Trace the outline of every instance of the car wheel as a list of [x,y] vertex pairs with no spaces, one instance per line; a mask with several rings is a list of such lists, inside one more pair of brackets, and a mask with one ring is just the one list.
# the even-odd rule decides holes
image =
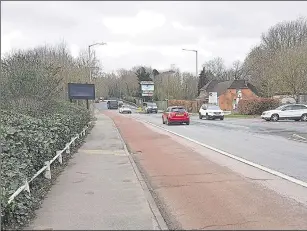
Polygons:
[[199,114],[199,119],[202,119],[203,117],[200,112]]
[[279,115],[277,114],[273,114],[271,117],[271,121],[276,122],[279,120]]
[[293,119],[297,122],[300,121],[300,117],[299,119]]
[[189,122],[186,122],[186,125],[189,125],[190,124],[190,120]]
[[210,115],[206,114],[206,120],[209,120],[209,116]]
[[307,114],[303,114],[301,117],[301,121],[307,122]]
[[221,117],[220,120],[224,120],[224,117]]
[[162,123],[165,124],[164,118],[162,116]]
[[170,123],[168,119],[167,120],[166,118],[166,123],[169,127]]

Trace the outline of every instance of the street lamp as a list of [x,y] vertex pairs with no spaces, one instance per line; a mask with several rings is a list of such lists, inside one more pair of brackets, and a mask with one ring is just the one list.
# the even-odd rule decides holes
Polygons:
[[198,75],[198,51],[196,50],[182,49],[184,51],[191,51],[196,53],[196,78]]
[[106,43],[102,42],[98,43],[95,43],[88,46],[89,63],[89,80],[91,83],[92,77],[92,73],[90,65],[91,61],[91,47],[93,46],[102,45],[106,45]]

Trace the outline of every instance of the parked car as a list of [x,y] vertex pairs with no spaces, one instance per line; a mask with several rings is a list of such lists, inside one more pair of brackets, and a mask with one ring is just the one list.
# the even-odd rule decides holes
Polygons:
[[178,123],[182,124],[184,123],[188,125],[190,124],[190,119],[189,114],[184,107],[180,106],[171,106],[173,107],[169,107],[163,112],[162,116],[162,120],[163,124],[165,124],[169,125],[173,123]]
[[156,113],[158,112],[158,108],[156,104],[157,103],[151,102],[144,102],[143,104],[143,108],[145,113]]
[[118,106],[120,107],[124,104],[123,101],[118,101]]
[[200,109],[199,112],[199,119],[203,119],[205,117],[207,120],[212,119],[217,119],[224,120],[224,114],[223,109],[222,111],[218,105],[208,104],[203,104]]
[[99,103],[100,102],[99,99],[95,99],[95,103]]
[[119,113],[126,113],[131,114],[132,112],[129,106],[127,105],[122,105],[119,109]]
[[261,118],[267,121],[273,121],[275,122],[279,120],[287,119],[292,120],[299,121],[299,120],[307,122],[307,105],[299,104],[286,104],[288,105],[283,105],[273,110],[269,110],[262,113]]
[[108,110],[109,109],[118,109],[118,101],[116,100],[109,100],[107,103]]

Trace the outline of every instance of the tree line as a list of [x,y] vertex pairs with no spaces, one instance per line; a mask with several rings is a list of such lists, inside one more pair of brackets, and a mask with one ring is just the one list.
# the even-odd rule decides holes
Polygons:
[[218,57],[205,63],[199,77],[198,90],[212,79],[222,80],[241,79],[246,79],[256,87],[260,96],[267,97],[271,97],[277,94],[288,94],[298,100],[300,94],[307,94],[307,22],[306,18],[299,18],[295,20],[280,22],[273,26],[266,32],[262,34],[260,43],[251,49],[243,62],[235,61],[230,69],[227,70],[222,59]]
[[247,80],[256,87],[260,96],[267,97],[271,97],[277,94],[288,94],[298,100],[299,95],[307,92],[307,22],[306,18],[299,18],[295,20],[279,22],[261,35],[261,41],[251,49],[243,61],[238,60],[234,61],[231,67],[226,67],[224,60],[220,57],[215,57],[203,64],[199,76],[186,72],[181,72],[179,68],[169,68],[171,72],[163,73],[149,67],[135,67],[130,70],[121,69],[115,73],[107,74],[105,79],[103,78],[98,81],[106,81],[108,90],[104,89],[103,95],[122,96],[131,96],[138,97],[140,93],[138,84],[142,75],[145,78],[152,79],[155,83],[155,91],[154,100],[175,99],[195,99],[198,95],[201,88],[211,80],[217,80],[222,81],[243,79]]
[[243,61],[235,60],[231,67],[226,67],[224,60],[220,57],[215,57],[203,64],[200,74],[196,77],[194,73],[184,72],[172,65],[167,71],[158,70],[149,66],[136,66],[126,70],[122,68],[110,73],[105,73],[93,51],[92,58],[89,62],[87,51],[82,51],[78,58],[73,58],[64,43],[54,46],[38,47],[30,50],[13,52],[1,58],[1,85],[1,104],[6,106],[11,105],[18,107],[24,105],[25,99],[29,105],[34,98],[46,106],[49,98],[67,99],[67,82],[89,83],[89,67],[92,67],[92,80],[96,87],[96,96],[101,97],[119,97],[131,100],[141,96],[140,81],[147,80],[152,80],[155,84],[154,100],[177,99],[193,100],[197,97],[200,89],[211,80],[222,80],[245,79],[251,82],[257,89],[261,97],[271,97],[276,94],[290,94],[297,100],[300,93],[307,93],[307,21],[304,17],[295,20],[279,22],[261,35],[261,41],[252,48]]

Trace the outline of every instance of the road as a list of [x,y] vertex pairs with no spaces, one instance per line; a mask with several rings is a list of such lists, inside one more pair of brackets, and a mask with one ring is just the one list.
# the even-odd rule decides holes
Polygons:
[[[173,125],[171,126],[163,125],[161,119],[161,114],[140,114],[134,113],[128,116],[150,122],[156,125],[162,126],[170,130],[179,134],[219,149],[274,170],[303,181],[307,183],[307,143],[296,141],[294,134],[307,138],[307,123],[299,122],[279,122],[275,123],[263,121],[259,119],[239,119],[227,118],[223,121],[216,120],[214,121],[199,120],[197,116],[192,116],[190,125]],[[97,106],[102,109],[106,109],[105,102]]]
[[166,127],[170,130],[179,134],[235,155],[266,167],[283,173],[294,178],[307,182],[307,143],[299,142],[287,139],[293,134],[298,134],[307,133],[307,123],[301,123],[287,122],[269,123],[252,119],[226,119],[223,121],[212,121],[200,120],[196,117],[191,117],[191,122],[190,126],[182,125],[167,126],[162,124],[161,114],[152,114],[148,115],[142,114],[135,114],[131,116],[159,125]]
[[[198,134],[203,131],[220,129],[224,133],[229,132],[230,128],[212,128],[208,125],[199,125],[196,119],[190,126],[165,126],[161,124],[160,115],[145,115],[134,113],[130,115],[121,115],[115,110],[104,110],[104,114],[113,119],[127,145],[133,159],[144,178],[170,230],[178,229],[182,230],[217,229],[230,229],[234,230],[243,229],[276,229],[280,230],[285,229],[295,230],[307,228],[307,199],[306,188],[237,161],[189,140],[193,132]],[[162,129],[161,126],[166,129],[172,129],[189,135],[185,138],[176,136]],[[148,124],[143,121],[151,121],[161,127],[156,127]],[[276,138],[288,140],[280,136]],[[203,130],[197,130],[198,126]]]

